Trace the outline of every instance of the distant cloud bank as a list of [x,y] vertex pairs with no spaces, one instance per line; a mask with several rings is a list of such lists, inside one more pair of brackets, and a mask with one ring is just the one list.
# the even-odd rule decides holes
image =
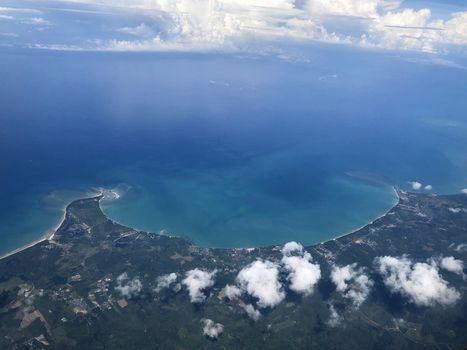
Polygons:
[[[58,42],[59,34],[54,44],[31,43],[31,47],[59,49],[78,49],[140,51],[167,51],[244,50],[251,46],[251,42],[267,42],[278,41],[343,43],[363,47],[445,53],[451,47],[467,45],[467,10],[451,12],[446,15],[439,6],[432,9],[429,2],[418,8],[405,7],[402,0],[341,0],[337,1],[315,0],[213,0],[209,1],[201,0],[83,0],[65,1],[51,0],[51,8],[42,7],[40,11],[33,8],[14,8],[0,7],[0,20],[42,26],[54,24],[53,16],[65,12],[73,12],[77,16],[92,13],[102,21],[109,18],[109,24],[115,25],[117,16],[137,18],[131,26],[127,23],[114,28],[114,36],[101,33],[102,27],[95,26],[96,32],[81,43]],[[60,26],[67,26],[59,19],[56,30],[61,31]]]

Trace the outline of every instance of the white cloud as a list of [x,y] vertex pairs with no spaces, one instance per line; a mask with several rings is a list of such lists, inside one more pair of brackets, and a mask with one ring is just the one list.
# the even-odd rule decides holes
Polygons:
[[41,17],[33,17],[29,18],[25,18],[21,19],[21,23],[26,24],[42,26],[50,26],[52,23],[49,21]]
[[461,259],[456,259],[452,256],[448,257],[445,257],[441,258],[439,263],[440,267],[448,271],[455,273],[459,275],[464,276],[464,272],[463,271],[464,267],[464,263]]
[[236,299],[240,297],[242,293],[242,290],[236,286],[232,285],[226,285],[226,287],[224,289],[224,293],[227,298],[231,300],[232,300]]
[[[118,37],[110,40],[98,40],[91,44],[89,39],[82,45],[59,43],[49,46],[55,49],[59,48],[73,50],[77,48],[93,50],[140,51],[147,50],[160,51],[251,50],[251,42],[264,42],[267,47],[271,40],[287,41],[291,40],[308,42],[313,41],[350,44],[371,47],[437,52],[445,52],[448,45],[467,45],[467,11],[453,13],[446,16],[441,10],[439,15],[429,8],[416,9],[405,7],[402,0],[268,0],[108,0],[76,0],[63,2],[62,11],[84,11],[80,8],[75,8],[77,3],[84,3],[91,6],[87,11],[92,11],[92,5],[103,16],[117,12],[143,15],[145,23],[133,27],[123,27],[115,30],[128,34],[139,36],[138,40],[126,40]],[[50,48],[39,43],[34,43],[31,47]],[[157,28],[157,33],[153,32],[152,28]]]
[[342,293],[344,297],[350,299],[355,307],[359,307],[366,299],[370,292],[373,283],[365,273],[363,268],[357,268],[357,263],[352,264],[341,267],[337,266],[333,266],[331,274],[331,279],[334,283],[338,292]]
[[138,296],[142,289],[142,285],[141,281],[137,278],[130,279],[126,271],[117,277],[117,285],[115,288],[121,295],[123,297],[129,299]]
[[[232,300],[240,297],[244,292],[258,299],[257,305],[261,308],[270,307],[274,307],[282,301],[285,297],[285,293],[280,278],[280,269],[286,270],[290,289],[298,293],[308,295],[312,293],[315,286],[321,276],[320,268],[318,264],[313,264],[311,255],[305,251],[301,244],[292,241],[285,244],[281,250],[283,256],[280,264],[269,261],[257,260],[243,268],[238,274],[236,280],[237,286],[227,285],[223,291],[226,297]],[[246,310],[250,317],[255,319],[260,315],[258,310]]]
[[156,286],[154,290],[155,292],[159,292],[163,289],[168,288],[176,282],[177,278],[177,274],[175,273],[171,273],[165,275],[159,276],[156,280]]
[[410,28],[425,28],[431,16],[431,10],[424,8],[417,11],[412,9],[405,9],[399,12],[389,12],[383,16],[379,18],[380,23],[385,26],[391,27]]
[[127,272],[123,272],[125,273],[120,274],[117,278],[116,280],[118,284],[120,284],[129,279]]
[[372,18],[377,17],[380,11],[388,11],[386,10],[397,8],[401,1],[373,0],[336,0],[332,1],[326,0],[309,0],[307,7],[312,15],[321,14],[326,14],[343,16],[366,17],[370,17]]
[[431,185],[428,185],[424,186],[424,189],[427,190],[432,190],[433,188],[433,186]]
[[453,13],[451,19],[443,23],[443,30],[442,34],[445,41],[452,44],[465,45],[467,38],[467,11],[462,11],[464,12],[459,12]]
[[242,269],[237,276],[237,281],[239,285],[245,292],[258,299],[258,306],[262,308],[273,307],[277,305],[285,298],[285,294],[279,280],[279,266],[276,264],[266,260],[266,261],[257,260]]
[[148,26],[144,23],[142,23],[134,27],[123,27],[116,30],[120,32],[131,35],[142,37],[151,37],[155,36],[155,34],[153,30]]
[[0,13],[0,20],[14,20],[14,17],[9,15],[5,15]]
[[215,270],[210,272],[202,270],[196,268],[186,272],[186,276],[182,282],[187,288],[189,293],[190,299],[192,303],[199,303],[203,302],[206,298],[206,297],[202,291],[214,285],[214,277],[217,271]]
[[417,305],[422,306],[432,306],[436,304],[447,305],[454,304],[460,297],[460,293],[452,287],[449,287],[447,282],[441,276],[435,263],[428,264],[426,263],[414,263],[405,256],[399,257],[384,256],[375,259],[376,268],[383,277],[385,285],[394,293],[399,293],[404,296]]
[[462,188],[461,193],[466,194],[467,194],[467,188],[464,189],[463,190]]
[[[290,242],[285,244],[282,250],[283,256],[281,261],[285,269],[289,273],[287,278],[290,283],[289,288],[294,291],[301,294],[308,295],[312,293],[316,284],[319,280],[321,276],[320,268],[318,264],[313,264],[311,255],[305,251],[302,245],[296,242]],[[292,255],[294,253],[297,255]]]
[[440,45],[465,45],[467,42],[467,29],[465,23],[467,16],[467,12],[460,12],[451,14],[451,18],[447,20],[439,19],[432,19],[432,12],[429,8],[425,8],[417,10],[407,8],[396,11],[387,13],[378,17],[370,26],[368,34],[375,37],[373,41],[376,46],[395,49],[399,48],[431,52],[437,52]]
[[457,245],[454,250],[457,252],[467,252],[467,244],[463,243],[462,243],[458,245]]
[[335,327],[340,324],[341,320],[341,318],[338,313],[335,309],[334,305],[330,305],[330,317],[327,322],[328,325],[332,327]]
[[224,330],[224,326],[223,325],[219,323],[215,323],[213,320],[209,319],[202,319],[201,321],[203,324],[203,335],[204,335],[212,339],[216,339],[222,334]]
[[261,312],[260,314],[259,310],[255,309],[253,305],[249,304],[245,305],[244,309],[248,316],[249,317],[253,320],[256,321],[261,317]]
[[[437,56],[429,55],[430,56],[420,57],[409,57],[403,58],[405,61],[415,63],[419,63],[432,65],[436,65],[454,68],[465,70],[467,69],[467,67],[463,66],[463,65],[448,59],[442,58]],[[446,126],[451,126],[452,128],[453,123],[447,123]]]
[[175,291],[173,292],[178,293],[182,288],[182,287],[181,283],[177,283],[172,286],[172,291]]
[[328,75],[324,75],[319,77],[318,80],[323,81],[327,81],[333,79],[338,79],[338,74],[330,74]]
[[24,8],[4,7],[0,6],[0,12],[17,13],[33,13],[37,14],[42,12],[36,9]]
[[423,185],[419,182],[415,181],[410,181],[409,184],[411,185],[413,190],[419,190],[421,189]]
[[294,241],[293,241],[286,243],[281,250],[281,253],[285,256],[289,256],[293,253],[298,252],[298,253],[302,253],[304,248],[303,247],[301,244]]

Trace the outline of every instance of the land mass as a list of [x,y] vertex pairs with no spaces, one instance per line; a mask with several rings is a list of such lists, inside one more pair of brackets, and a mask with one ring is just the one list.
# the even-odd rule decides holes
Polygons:
[[[281,246],[245,249],[215,249],[198,247],[185,239],[136,230],[119,224],[106,217],[100,207],[101,196],[74,201],[67,207],[63,222],[53,235],[36,244],[0,260],[0,349],[249,349],[318,348],[341,349],[367,348],[458,349],[467,345],[467,304],[465,275],[443,271],[442,278],[460,294],[453,305],[439,304],[416,305],[405,295],[391,291],[375,268],[375,259],[382,256],[409,257],[415,262],[425,262],[447,255],[467,262],[467,195],[449,195],[443,196],[409,193],[398,190],[399,201],[390,211],[363,228],[341,237],[305,248],[321,271],[321,276],[312,293],[303,295],[289,290],[287,286],[285,299],[274,307],[258,307],[255,297],[225,298],[225,285],[235,283],[238,272],[254,260],[282,261]],[[373,285],[365,301],[356,307],[337,289],[330,277],[333,266],[343,266],[355,263],[365,270]],[[213,284],[203,289],[204,300],[195,303],[179,282],[192,269],[216,272]],[[201,330],[206,319],[222,324],[222,332],[215,336]],[[175,275],[177,288],[159,288],[160,276]],[[248,313],[247,305],[252,305],[262,314],[255,318]],[[122,280],[131,281],[123,286]]]

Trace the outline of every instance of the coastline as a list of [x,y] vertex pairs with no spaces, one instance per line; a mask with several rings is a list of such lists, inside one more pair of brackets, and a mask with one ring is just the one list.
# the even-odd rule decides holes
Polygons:
[[1,256],[0,255],[0,260],[2,260],[8,257],[27,249],[45,241],[52,241],[55,234],[60,227],[64,221],[66,217],[66,209],[68,205],[63,208],[63,213],[61,218],[57,224],[51,228],[44,234],[39,238],[33,241],[13,250]]
[[396,196],[396,200],[394,204],[386,211],[371,221],[357,228],[332,238],[313,244],[313,246],[323,244],[327,242],[335,240],[352,234],[361,230],[367,226],[374,224],[376,221],[386,216],[400,203],[401,197],[398,192],[402,190],[395,186],[391,186],[393,191],[394,192]]
[[[66,217],[66,209],[68,206],[67,204],[63,210],[63,216],[56,225],[49,230],[43,235],[39,238],[1,256],[0,255],[0,260],[2,260],[13,255],[36,245],[42,242],[47,241],[53,241],[53,237],[64,221]],[[395,186],[391,186],[393,191],[396,196],[396,200],[394,204],[385,212],[364,225],[335,237],[319,242],[312,244],[311,246],[319,245],[354,233],[373,223],[387,215],[391,211],[400,203],[400,197],[398,188]],[[228,249],[250,249],[252,248],[238,247],[232,248],[225,248]],[[106,217],[110,220],[113,221],[112,219],[108,218],[106,214],[103,212]],[[101,195],[105,194],[102,191],[100,194]]]
[[[62,215],[57,224],[49,229],[42,235],[38,238],[15,249],[4,254],[0,256],[0,260],[1,260],[34,246],[42,242],[47,241],[53,241],[53,237],[64,221],[66,217],[67,208],[71,202],[75,200],[81,198],[77,198],[72,200],[68,203],[62,208]],[[95,189],[97,190],[91,190],[91,192],[87,192],[86,196],[90,198],[97,196],[110,196],[111,199],[117,199],[121,196],[116,190],[110,189],[100,188]]]

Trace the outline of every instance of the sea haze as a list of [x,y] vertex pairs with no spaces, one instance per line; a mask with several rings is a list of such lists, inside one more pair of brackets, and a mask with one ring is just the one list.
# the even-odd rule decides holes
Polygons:
[[265,245],[295,240],[308,244],[325,240],[361,226],[389,209],[396,201],[390,184],[408,188],[410,180],[432,185],[435,193],[457,192],[467,186],[467,122],[466,69],[419,62],[413,58],[340,47],[322,46],[317,50],[311,46],[306,53],[307,59],[202,54],[122,53],[79,53],[2,49],[0,56],[0,160],[0,253],[4,253],[39,237],[60,220],[64,204],[99,187],[116,188],[122,197],[112,202],[106,201],[103,209],[112,219],[141,229],[184,236],[201,245],[224,247]]

